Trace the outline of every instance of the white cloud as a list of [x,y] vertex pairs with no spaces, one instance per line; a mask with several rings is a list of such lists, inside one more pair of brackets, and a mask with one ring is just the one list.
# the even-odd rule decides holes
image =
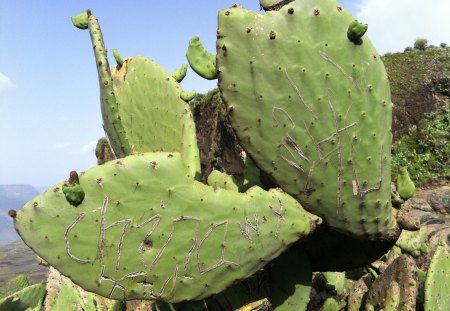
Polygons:
[[64,150],[69,148],[70,147],[70,143],[57,143],[52,146],[54,148],[52,149],[60,150]]
[[5,92],[11,90],[15,88],[15,86],[12,82],[10,78],[4,74],[0,72],[0,93]]
[[413,46],[415,39],[419,38],[424,38],[428,39],[429,44],[439,45],[442,41],[450,45],[450,0],[430,0],[426,1],[420,0],[362,0],[355,17],[362,22],[369,24],[369,29],[367,33],[380,54],[402,51],[408,46]]
[[86,144],[81,147],[82,151],[86,153],[90,153],[94,151],[95,151],[96,146],[97,144],[97,140],[94,140]]

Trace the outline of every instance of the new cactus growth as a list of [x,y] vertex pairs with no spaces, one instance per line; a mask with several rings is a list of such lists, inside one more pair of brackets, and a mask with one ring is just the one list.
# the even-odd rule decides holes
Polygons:
[[414,194],[416,190],[415,186],[409,175],[408,171],[406,167],[402,167],[400,170],[399,174],[397,176],[397,188],[398,192],[402,199],[406,200],[412,197]]
[[179,83],[183,80],[187,73],[188,66],[187,64],[183,64],[179,69],[175,70],[172,74],[173,78]]
[[191,67],[197,74],[206,79],[212,80],[217,78],[216,65],[216,57],[212,54],[207,51],[202,44],[198,36],[195,36],[190,40],[186,56]]
[[70,174],[68,181],[63,184],[62,187],[62,192],[63,192],[66,199],[70,204],[76,207],[77,206],[81,204],[84,199],[85,195],[85,193],[79,182],[79,177],[76,171],[71,171]]
[[156,299],[171,302],[201,299],[221,291],[237,280],[245,278],[253,274],[298,239],[307,235],[316,225],[319,219],[303,210],[296,200],[280,191],[275,190],[268,192],[256,187],[250,189],[245,193],[212,188],[193,180],[179,153],[146,153],[108,162],[93,168],[80,176],[80,183],[87,196],[77,208],[70,205],[59,190],[59,185],[27,204],[18,212],[15,222],[16,229],[27,244],[50,264],[87,290],[114,299]]
[[361,43],[361,39],[364,35],[368,29],[368,25],[367,24],[363,24],[359,22],[355,19],[349,26],[347,32],[347,36],[349,40],[355,43]]
[[397,233],[395,220],[392,215],[390,195],[391,104],[389,85],[384,67],[378,54],[368,38],[364,38],[363,44],[356,45],[347,38],[348,25],[355,20],[334,0],[292,1],[275,11],[260,15],[237,6],[219,12],[217,51],[217,68],[219,75],[219,85],[223,98],[230,110],[232,124],[245,150],[251,155],[258,167],[270,175],[277,184],[300,201],[305,208],[325,219],[328,225],[344,233],[360,238],[378,239],[383,236],[390,240]]

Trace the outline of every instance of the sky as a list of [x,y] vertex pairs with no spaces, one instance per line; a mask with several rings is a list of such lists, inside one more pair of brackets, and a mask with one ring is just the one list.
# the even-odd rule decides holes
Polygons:
[[[206,0],[124,1],[112,0],[106,1],[66,0],[52,1],[18,0],[12,1],[0,0],[0,135],[1,139],[0,164],[0,184],[29,184],[39,187],[51,186],[65,180],[71,170],[83,171],[96,165],[94,150],[97,139],[104,135],[101,123],[98,80],[88,32],[79,30],[72,26],[70,17],[89,8],[99,18],[107,48],[118,48],[122,56],[144,55],[162,65],[168,72],[172,72],[186,62],[185,54],[189,39],[195,35],[199,36],[207,50],[214,53],[217,24],[217,11],[230,6],[240,0]],[[342,0],[341,4],[357,19],[369,25],[368,34],[380,54],[403,51],[406,46],[411,46],[418,37],[428,38],[430,44],[439,45],[442,41],[450,45],[450,0]],[[182,85],[185,91],[196,90],[204,93],[216,86],[216,81],[205,81],[190,70]],[[247,9],[259,11],[259,1],[244,0],[239,2]]]

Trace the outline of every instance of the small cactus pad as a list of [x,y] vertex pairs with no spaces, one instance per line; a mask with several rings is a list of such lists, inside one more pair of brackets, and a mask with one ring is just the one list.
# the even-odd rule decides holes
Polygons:
[[[155,152],[159,151],[180,152],[192,176],[200,174],[200,168],[199,151],[197,146],[195,125],[190,108],[182,98],[185,94],[173,76],[169,74],[159,65],[147,58],[140,56],[126,58],[123,65],[115,67],[112,72],[115,93],[120,106],[119,116],[126,131],[127,140],[131,143],[133,152]],[[196,96],[194,92],[190,97]]]
[[179,83],[183,80],[187,73],[188,65],[186,64],[182,64],[182,65],[179,69],[175,70],[172,74],[173,78]]
[[219,87],[230,112],[231,122],[244,148],[251,156],[259,168],[271,177],[279,186],[299,200],[306,209],[324,218],[327,224],[339,231],[358,238],[381,239],[392,239],[396,226],[390,199],[391,123],[392,106],[388,79],[380,57],[368,39],[357,45],[347,38],[348,25],[355,19],[334,0],[319,0],[314,1],[293,1],[274,11],[260,15],[237,6],[219,12],[217,51],[217,68],[219,75]]
[[45,294],[45,285],[40,283],[25,288],[15,293],[0,300],[0,311],[25,311],[23,310],[37,311],[41,310],[42,305]]
[[29,280],[27,276],[23,274],[19,274],[15,279],[16,287],[18,291],[19,291],[29,286]]
[[450,297],[449,293],[450,283],[450,254],[448,245],[442,241],[442,244],[438,246],[434,255],[432,258],[426,279],[425,286],[425,300],[424,309],[425,311],[444,310],[448,309],[450,305]]
[[212,294],[220,292],[236,280],[245,278],[253,274],[278,255],[292,243],[309,233],[321,219],[304,211],[297,201],[279,190],[265,191],[260,188],[254,187],[243,193],[221,189],[216,190],[193,180],[183,162],[179,153],[146,153],[108,162],[80,175],[80,183],[87,196],[76,209],[67,202],[58,185],[28,203],[18,213],[14,222],[16,229],[26,244],[53,266],[85,289],[113,299],[154,299],[170,302],[201,299]]
[[407,200],[413,196],[416,190],[415,185],[411,179],[407,169],[406,167],[402,167],[397,177],[397,190],[400,196],[403,200]]
[[206,79],[212,80],[217,78],[216,67],[216,60],[215,56],[207,51],[202,44],[198,36],[195,36],[190,40],[186,56],[191,67],[197,74]]
[[351,22],[348,28],[347,32],[347,36],[349,40],[355,43],[360,43],[363,36],[366,32],[368,28],[368,24],[363,24],[361,23],[356,20],[352,21],[354,22]]

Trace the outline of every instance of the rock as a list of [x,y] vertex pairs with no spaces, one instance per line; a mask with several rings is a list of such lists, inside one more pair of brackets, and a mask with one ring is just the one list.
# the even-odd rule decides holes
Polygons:
[[437,212],[441,214],[450,215],[450,186],[443,186],[445,187],[441,187],[434,190],[427,191],[427,194],[426,199],[430,206]]

